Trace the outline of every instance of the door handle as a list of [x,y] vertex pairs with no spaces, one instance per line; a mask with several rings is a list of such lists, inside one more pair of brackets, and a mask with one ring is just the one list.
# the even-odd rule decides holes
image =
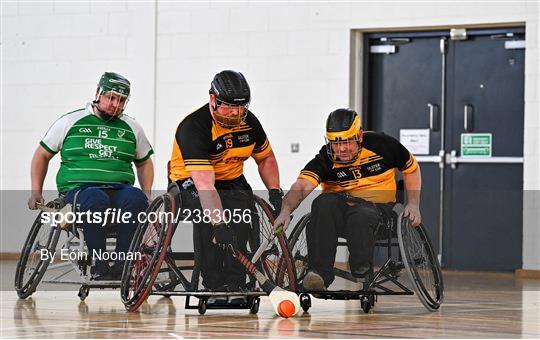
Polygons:
[[434,131],[438,131],[440,123],[439,122],[439,106],[436,104],[428,103],[427,105],[429,108],[429,124],[430,130]]
[[451,150],[451,152],[446,154],[446,164],[449,164],[453,170],[454,169],[455,169],[458,162],[457,151],[455,150]]
[[456,169],[457,164],[461,163],[482,164],[523,164],[524,158],[522,157],[503,157],[499,156],[495,157],[465,157],[457,156],[457,151],[452,149],[450,153],[446,153],[445,158],[445,163],[451,166],[452,169]]
[[464,107],[464,131],[468,132],[473,131],[473,109],[472,105],[468,104],[465,104]]

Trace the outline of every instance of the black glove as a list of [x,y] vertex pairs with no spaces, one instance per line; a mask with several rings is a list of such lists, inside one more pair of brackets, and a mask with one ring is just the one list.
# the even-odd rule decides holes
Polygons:
[[276,215],[277,215],[281,212],[281,208],[284,194],[282,189],[278,188],[280,189],[270,189],[269,192],[269,200],[273,207]]
[[235,244],[235,233],[226,223],[222,222],[217,224],[213,225],[214,231],[214,238],[217,244],[224,246],[232,245],[234,248]]

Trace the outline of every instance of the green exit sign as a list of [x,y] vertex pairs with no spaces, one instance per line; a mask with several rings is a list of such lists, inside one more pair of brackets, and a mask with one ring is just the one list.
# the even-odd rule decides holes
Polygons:
[[461,151],[460,155],[463,157],[492,157],[492,133],[461,133]]

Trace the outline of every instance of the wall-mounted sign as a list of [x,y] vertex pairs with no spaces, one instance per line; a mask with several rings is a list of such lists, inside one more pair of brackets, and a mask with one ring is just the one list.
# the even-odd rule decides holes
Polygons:
[[492,157],[492,133],[461,133],[461,151],[460,155],[463,157]]
[[430,129],[400,129],[400,141],[412,154],[417,155],[429,155]]

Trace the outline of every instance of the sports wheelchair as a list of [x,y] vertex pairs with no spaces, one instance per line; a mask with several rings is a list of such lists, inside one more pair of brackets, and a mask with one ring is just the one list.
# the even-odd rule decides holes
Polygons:
[[[246,291],[232,292],[219,292],[206,290],[199,287],[200,266],[202,245],[199,239],[197,228],[193,228],[193,251],[173,252],[171,245],[171,239],[177,228],[181,226],[188,216],[182,215],[182,201],[179,189],[176,183],[171,183],[166,193],[156,198],[147,210],[147,214],[174,216],[174,218],[148,220],[140,224],[131,243],[129,252],[137,252],[141,254],[140,258],[126,261],[123,271],[121,289],[121,297],[127,311],[136,311],[150,295],[173,296],[186,296],[185,309],[197,309],[202,316],[209,309],[249,309],[251,314],[257,314],[261,296],[265,294],[251,275]],[[246,272],[253,273],[254,268],[262,273],[275,285],[291,291],[296,291],[296,272],[293,267],[285,234],[275,235],[273,226],[274,212],[268,203],[257,195],[253,195],[253,204],[251,210],[251,229],[248,241],[248,253],[239,261],[247,268]],[[254,266],[250,266],[254,253],[261,254]],[[198,298],[198,303],[193,305],[189,302],[191,297]]]
[[[92,258],[88,251],[82,227],[75,223],[56,224],[52,222],[43,222],[42,216],[44,212],[76,212],[77,193],[73,205],[66,205],[62,195],[45,205],[38,205],[40,212],[34,221],[23,247],[17,264],[15,276],[15,289],[20,299],[24,299],[33,294],[42,280],[44,283],[55,284],[80,285],[78,295],[81,301],[85,300],[91,288],[120,288],[120,280],[109,281],[99,280],[92,280],[90,271]],[[106,251],[114,250],[115,245],[116,229],[114,224],[104,226],[107,230]],[[47,270],[47,279],[43,279]]]
[[[407,218],[403,218],[404,207],[402,203],[396,203],[390,216],[381,213],[382,219],[378,227],[376,248],[386,250],[386,258],[383,263],[368,281],[363,283],[363,288],[355,291],[347,290],[308,292],[317,298],[340,300],[360,300],[362,310],[367,313],[374,307],[379,295],[416,295],[427,310],[434,312],[438,310],[443,300],[443,292],[444,288],[442,272],[427,231],[423,223],[414,228]],[[302,287],[302,281],[308,270],[308,260],[306,232],[306,228],[310,222],[310,213],[306,213],[295,226],[288,239],[295,268],[297,272],[297,287]],[[306,312],[311,308],[311,296],[299,288],[301,307]],[[352,282],[358,282],[349,271],[334,267],[334,274],[339,277]],[[399,280],[404,268],[409,277],[412,290]],[[346,242],[340,240],[337,246],[347,246]],[[398,192],[398,202],[401,200]],[[399,183],[398,188],[404,185]]]

